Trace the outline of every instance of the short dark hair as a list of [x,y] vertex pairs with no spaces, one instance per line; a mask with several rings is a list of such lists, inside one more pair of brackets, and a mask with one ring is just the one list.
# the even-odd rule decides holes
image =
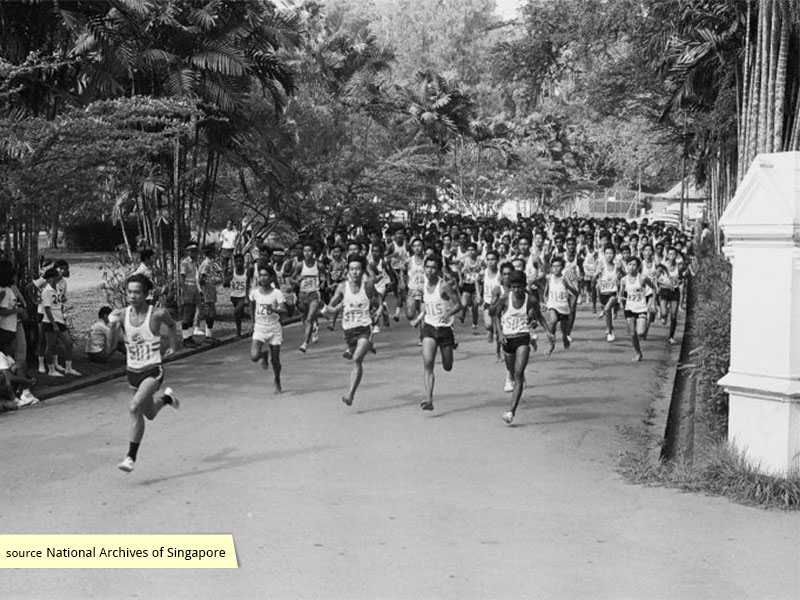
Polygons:
[[69,268],[69,262],[64,259],[60,259],[56,261],[55,261],[53,265],[53,268]]
[[45,279],[49,279],[60,276],[60,274],[56,268],[55,267],[51,267],[46,270],[42,276]]
[[426,257],[423,264],[426,265],[430,262],[434,262],[439,270],[443,269],[442,268],[442,262],[440,258],[434,255],[431,255]]
[[153,285],[150,279],[140,272],[136,274],[132,275],[126,280],[126,287],[132,283],[139,283],[142,287],[143,292],[147,294],[153,289]]
[[555,256],[550,260],[551,265],[553,265],[557,263],[560,263],[563,267],[565,264],[565,260],[560,256]]
[[112,312],[112,308],[108,306],[104,306],[99,309],[98,314],[98,318],[102,320]]
[[140,260],[142,261],[146,260],[150,258],[155,254],[153,250],[151,249],[143,249],[140,253]]
[[354,262],[358,262],[361,266],[363,270],[366,270],[366,259],[363,255],[352,253],[347,256],[347,265],[349,269],[350,263]]

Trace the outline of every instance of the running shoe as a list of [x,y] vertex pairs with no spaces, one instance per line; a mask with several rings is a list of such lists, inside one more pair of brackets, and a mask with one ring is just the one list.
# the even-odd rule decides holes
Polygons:
[[348,349],[344,351],[342,355],[344,359],[351,360],[352,358],[352,352]]
[[677,341],[673,338],[669,338],[668,342],[670,346],[671,345],[676,345],[677,343]]
[[514,414],[512,412],[508,411],[509,412],[505,412],[502,416],[503,421],[508,425],[512,424],[514,418]]
[[118,468],[123,471],[127,473],[134,471],[135,461],[127,455],[122,462],[118,464]]
[[423,343],[422,339],[418,339],[417,344],[418,346],[422,346],[423,344]]
[[395,322],[399,322],[400,320],[400,316],[397,314],[396,313],[393,317],[393,319]]
[[343,396],[341,399],[344,404],[348,406],[351,406],[353,402],[353,399],[347,396]]
[[472,328],[472,334],[475,335],[479,335],[479,333],[477,325],[473,325]]
[[314,343],[318,343],[319,341],[319,325],[315,322],[312,326],[312,333],[311,342]]
[[612,332],[611,332],[607,334],[606,338],[607,342],[614,342],[615,340],[615,334]]
[[503,391],[507,393],[512,392],[513,392],[514,388],[514,382],[512,378],[507,374],[504,384],[504,386]]
[[180,408],[180,401],[175,395],[174,391],[171,387],[167,387],[164,391],[164,397],[170,399],[170,406],[177,410]]
[[434,406],[432,402],[424,402],[420,403],[420,406],[423,411],[432,411],[434,410]]
[[300,352],[305,353],[307,352],[307,343],[303,342],[298,349]]
[[381,332],[379,325],[375,324],[372,329],[372,333],[376,334]]

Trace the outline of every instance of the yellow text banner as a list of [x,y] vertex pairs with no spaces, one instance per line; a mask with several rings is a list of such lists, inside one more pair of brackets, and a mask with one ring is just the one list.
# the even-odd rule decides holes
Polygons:
[[38,535],[16,535],[0,535],[0,568],[140,568],[144,569],[165,568],[238,568],[233,539],[231,534],[168,535],[164,534]]

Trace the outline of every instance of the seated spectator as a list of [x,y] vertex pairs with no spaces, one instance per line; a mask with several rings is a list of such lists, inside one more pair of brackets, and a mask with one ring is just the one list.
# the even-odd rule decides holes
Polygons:
[[20,407],[39,403],[38,399],[33,395],[30,388],[36,384],[35,380],[24,376],[20,374],[18,366],[10,356],[0,352],[0,406],[5,410],[15,410]]
[[109,306],[104,306],[98,310],[98,321],[94,323],[91,327],[87,341],[85,350],[87,357],[91,362],[100,363],[107,363],[110,357],[115,351],[119,351],[124,355],[124,342],[120,341],[116,348],[109,348],[110,331],[109,318],[112,310]]

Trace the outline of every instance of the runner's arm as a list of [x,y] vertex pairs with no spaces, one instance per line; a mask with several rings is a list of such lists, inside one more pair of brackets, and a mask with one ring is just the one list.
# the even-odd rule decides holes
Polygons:
[[335,292],[329,303],[322,308],[322,314],[327,315],[336,313],[340,310],[343,299],[346,282],[342,282],[337,285]]
[[176,323],[170,314],[166,309],[156,309],[155,313],[159,327],[162,325],[166,326],[168,330],[169,347],[165,353],[165,357],[176,352],[178,348],[178,336]]
[[446,296],[453,306],[451,306],[450,310],[445,313],[444,318],[446,319],[456,315],[463,309],[463,307],[460,296],[455,292],[449,283],[443,282],[441,289],[443,296]]

